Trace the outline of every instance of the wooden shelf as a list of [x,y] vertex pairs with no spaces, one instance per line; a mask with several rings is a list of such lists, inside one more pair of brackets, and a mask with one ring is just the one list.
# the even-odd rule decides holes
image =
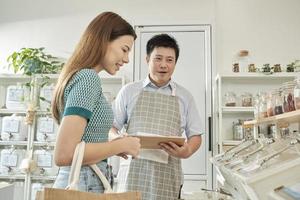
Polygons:
[[244,125],[251,125],[267,123],[283,122],[287,122],[291,123],[300,122],[300,110],[296,110],[291,112],[285,113],[278,115],[270,117],[257,120],[246,121],[245,120]]
[[245,112],[252,112],[253,114],[254,110],[254,107],[233,107],[223,106],[222,108],[222,112],[225,113],[230,113]]

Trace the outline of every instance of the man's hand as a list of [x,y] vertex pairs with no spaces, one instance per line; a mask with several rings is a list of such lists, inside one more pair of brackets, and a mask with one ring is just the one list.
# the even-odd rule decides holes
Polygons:
[[160,143],[160,145],[164,151],[166,151],[169,155],[180,158],[188,158],[191,154],[191,152],[188,143],[185,142],[183,146],[181,146],[181,147],[172,142],[167,142],[169,143]]
[[171,142],[164,143],[160,143],[161,148],[169,154],[169,155],[180,158],[187,158],[191,156],[192,154],[198,150],[201,144],[202,138],[201,140],[201,135],[197,135],[190,137],[187,142],[185,142],[183,146],[177,146],[175,143]]

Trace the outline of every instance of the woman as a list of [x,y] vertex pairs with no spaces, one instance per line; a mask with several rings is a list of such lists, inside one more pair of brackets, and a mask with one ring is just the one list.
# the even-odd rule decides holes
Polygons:
[[[69,172],[72,159],[75,148],[82,140],[86,142],[85,152],[83,161],[83,165],[97,164],[101,171],[111,180],[111,169],[108,167],[106,158],[119,154],[123,155],[126,154],[136,157],[138,154],[140,146],[139,139],[131,137],[124,137],[120,139],[108,142],[108,134],[113,122],[113,113],[110,105],[106,100],[102,92],[101,83],[98,73],[103,70],[112,75],[114,75],[124,64],[129,62],[128,55],[135,39],[136,35],[131,25],[118,15],[111,12],[104,12],[96,17],[87,27],[71,57],[63,68],[57,83],[52,104],[52,114],[60,126],[55,147],[55,162],[60,168],[58,175],[54,184],[55,188],[65,188],[68,183]],[[98,192],[104,192],[102,184],[89,166],[83,166],[81,169],[79,187],[79,191]]]

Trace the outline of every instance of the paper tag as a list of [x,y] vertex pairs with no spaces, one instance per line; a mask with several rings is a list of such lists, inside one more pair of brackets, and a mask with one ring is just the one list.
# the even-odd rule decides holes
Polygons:
[[43,96],[46,100],[51,101],[52,97],[53,89],[51,88],[44,88],[43,91]]
[[37,155],[37,166],[40,167],[52,167],[52,155],[48,154],[39,154],[41,155]]
[[6,153],[5,154],[1,154],[1,165],[4,166],[15,167],[17,166],[18,156],[16,154],[12,154]]
[[13,133],[19,133],[19,130],[20,122],[21,121],[12,119],[10,120],[5,120],[5,123],[3,123],[3,130],[4,132]]
[[54,122],[52,118],[47,118],[45,119],[40,119],[39,130],[39,132],[44,133],[53,133],[54,131]]
[[19,102],[24,100],[24,89],[18,88],[10,88],[8,92],[8,101],[15,101]]

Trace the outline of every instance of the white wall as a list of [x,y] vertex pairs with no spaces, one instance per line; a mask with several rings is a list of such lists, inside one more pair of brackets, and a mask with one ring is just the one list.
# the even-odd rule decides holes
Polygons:
[[274,64],[279,63],[284,66],[296,59],[300,59],[300,0],[217,0],[216,7],[216,46],[217,64],[219,71],[231,71],[232,57],[241,49],[248,49],[253,60],[260,67],[266,63]]
[[[83,1],[75,0],[54,0],[50,1],[40,0],[26,0],[22,1],[12,0],[2,0],[0,3],[0,66],[6,65],[5,58],[14,51],[18,50],[22,47],[46,47],[46,50],[54,55],[67,58],[70,54],[78,41],[80,36],[91,19],[101,12],[110,10],[118,13],[134,25],[142,25],[193,24],[213,23],[214,10],[213,1],[207,0],[188,0],[189,4],[185,5],[186,9],[182,10],[182,0],[165,0],[161,1],[139,0],[108,0],[110,1],[90,0]],[[126,79],[132,79],[132,62],[120,72],[126,75]],[[14,9],[18,3],[18,10]]]
[[[265,63],[280,63],[284,65],[291,62],[295,59],[300,59],[300,0],[189,0],[185,1],[179,0],[94,0],[54,0],[50,1],[44,0],[0,0],[0,67],[6,65],[6,58],[10,53],[23,47],[46,47],[49,53],[66,58],[70,55],[81,34],[91,19],[101,12],[109,10],[117,12],[134,25],[196,24],[212,24],[213,52],[213,64],[221,72],[230,71],[233,56],[241,49],[248,49],[254,62],[260,66]],[[132,62],[120,72],[125,74],[127,79],[132,79]]]

